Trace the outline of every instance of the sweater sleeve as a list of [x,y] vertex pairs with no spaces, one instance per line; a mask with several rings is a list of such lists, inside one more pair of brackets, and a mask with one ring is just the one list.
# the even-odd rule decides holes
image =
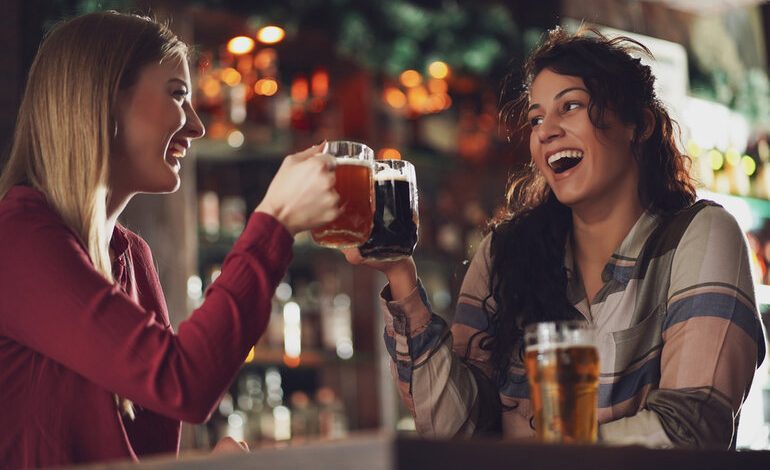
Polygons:
[[398,301],[389,301],[390,296],[388,287],[382,292],[385,308],[385,342],[393,360],[392,369],[402,400],[414,416],[417,431],[424,436],[445,437],[499,432],[501,412],[499,396],[489,377],[490,372],[486,353],[480,349],[479,342],[483,336],[488,335],[486,315],[481,308],[480,293],[488,288],[488,257],[489,243],[487,238],[477,252],[465,277],[456,310],[454,323],[451,330],[443,319],[431,311],[426,292],[420,283],[408,297]]
[[265,214],[253,213],[244,232],[223,263],[222,274],[208,290],[203,305],[180,325],[177,334],[157,321],[153,312],[144,309],[98,273],[93,267],[87,253],[75,235],[51,211],[25,209],[0,215],[0,259],[4,260],[0,274],[0,334],[58,362],[105,389],[165,416],[198,423],[206,419],[237,372],[250,348],[266,328],[273,291],[286,269],[291,257],[292,238],[279,222]]

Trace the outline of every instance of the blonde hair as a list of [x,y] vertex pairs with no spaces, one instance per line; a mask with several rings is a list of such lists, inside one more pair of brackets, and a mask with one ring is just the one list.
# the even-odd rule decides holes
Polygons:
[[[172,58],[187,58],[187,47],[166,26],[149,18],[110,11],[88,14],[61,23],[48,34],[42,43],[29,72],[26,89],[19,111],[10,157],[0,177],[0,200],[14,185],[27,184],[42,192],[67,225],[84,243],[96,270],[112,283],[113,279],[108,245],[113,234],[105,232],[109,174],[110,145],[116,129],[112,114],[119,91],[131,87],[136,81],[143,66]],[[129,400],[119,399],[123,411],[133,418],[133,409]]]

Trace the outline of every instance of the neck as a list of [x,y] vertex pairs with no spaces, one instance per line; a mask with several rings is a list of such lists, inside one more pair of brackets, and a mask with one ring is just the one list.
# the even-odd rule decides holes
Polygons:
[[604,265],[629,232],[644,210],[637,196],[616,201],[601,207],[593,206],[589,208],[576,208],[572,209],[574,246],[577,259],[590,264]]
[[[119,217],[134,194],[120,194],[112,193],[108,199],[106,211],[105,232],[108,236],[110,238]],[[110,255],[112,259],[112,253],[110,249]],[[109,238],[107,242],[109,245]]]

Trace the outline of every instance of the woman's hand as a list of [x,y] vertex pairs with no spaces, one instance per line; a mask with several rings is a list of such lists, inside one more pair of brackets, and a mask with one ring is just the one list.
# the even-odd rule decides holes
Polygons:
[[394,301],[400,300],[410,295],[417,285],[417,277],[416,266],[412,257],[409,257],[395,261],[382,261],[364,258],[360,253],[359,248],[345,248],[340,250],[345,255],[346,259],[350,264],[367,266],[382,272],[387,278],[390,286],[391,296]]
[[338,205],[339,197],[334,188],[335,180],[335,158],[329,155],[319,154],[323,146],[317,145],[296,154],[287,156],[271,182],[264,198],[255,210],[269,214],[281,222],[292,235],[302,231],[320,226],[335,219],[341,213]]
[[219,441],[212,450],[211,455],[218,454],[241,453],[249,453],[249,448],[245,441],[235,441],[232,437],[226,436]]

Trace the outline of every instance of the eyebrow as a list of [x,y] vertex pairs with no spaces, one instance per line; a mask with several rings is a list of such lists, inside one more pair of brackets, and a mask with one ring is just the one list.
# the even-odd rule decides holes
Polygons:
[[168,79],[168,83],[176,82],[183,85],[188,89],[190,88],[190,85],[185,81],[179,78],[175,78]]
[[[582,91],[586,93],[589,93],[587,89],[583,87],[572,87],[559,91],[554,97],[554,101],[560,98],[564,95],[572,91]],[[540,105],[536,103],[529,106],[527,110],[528,113],[535,109],[540,107]]]

